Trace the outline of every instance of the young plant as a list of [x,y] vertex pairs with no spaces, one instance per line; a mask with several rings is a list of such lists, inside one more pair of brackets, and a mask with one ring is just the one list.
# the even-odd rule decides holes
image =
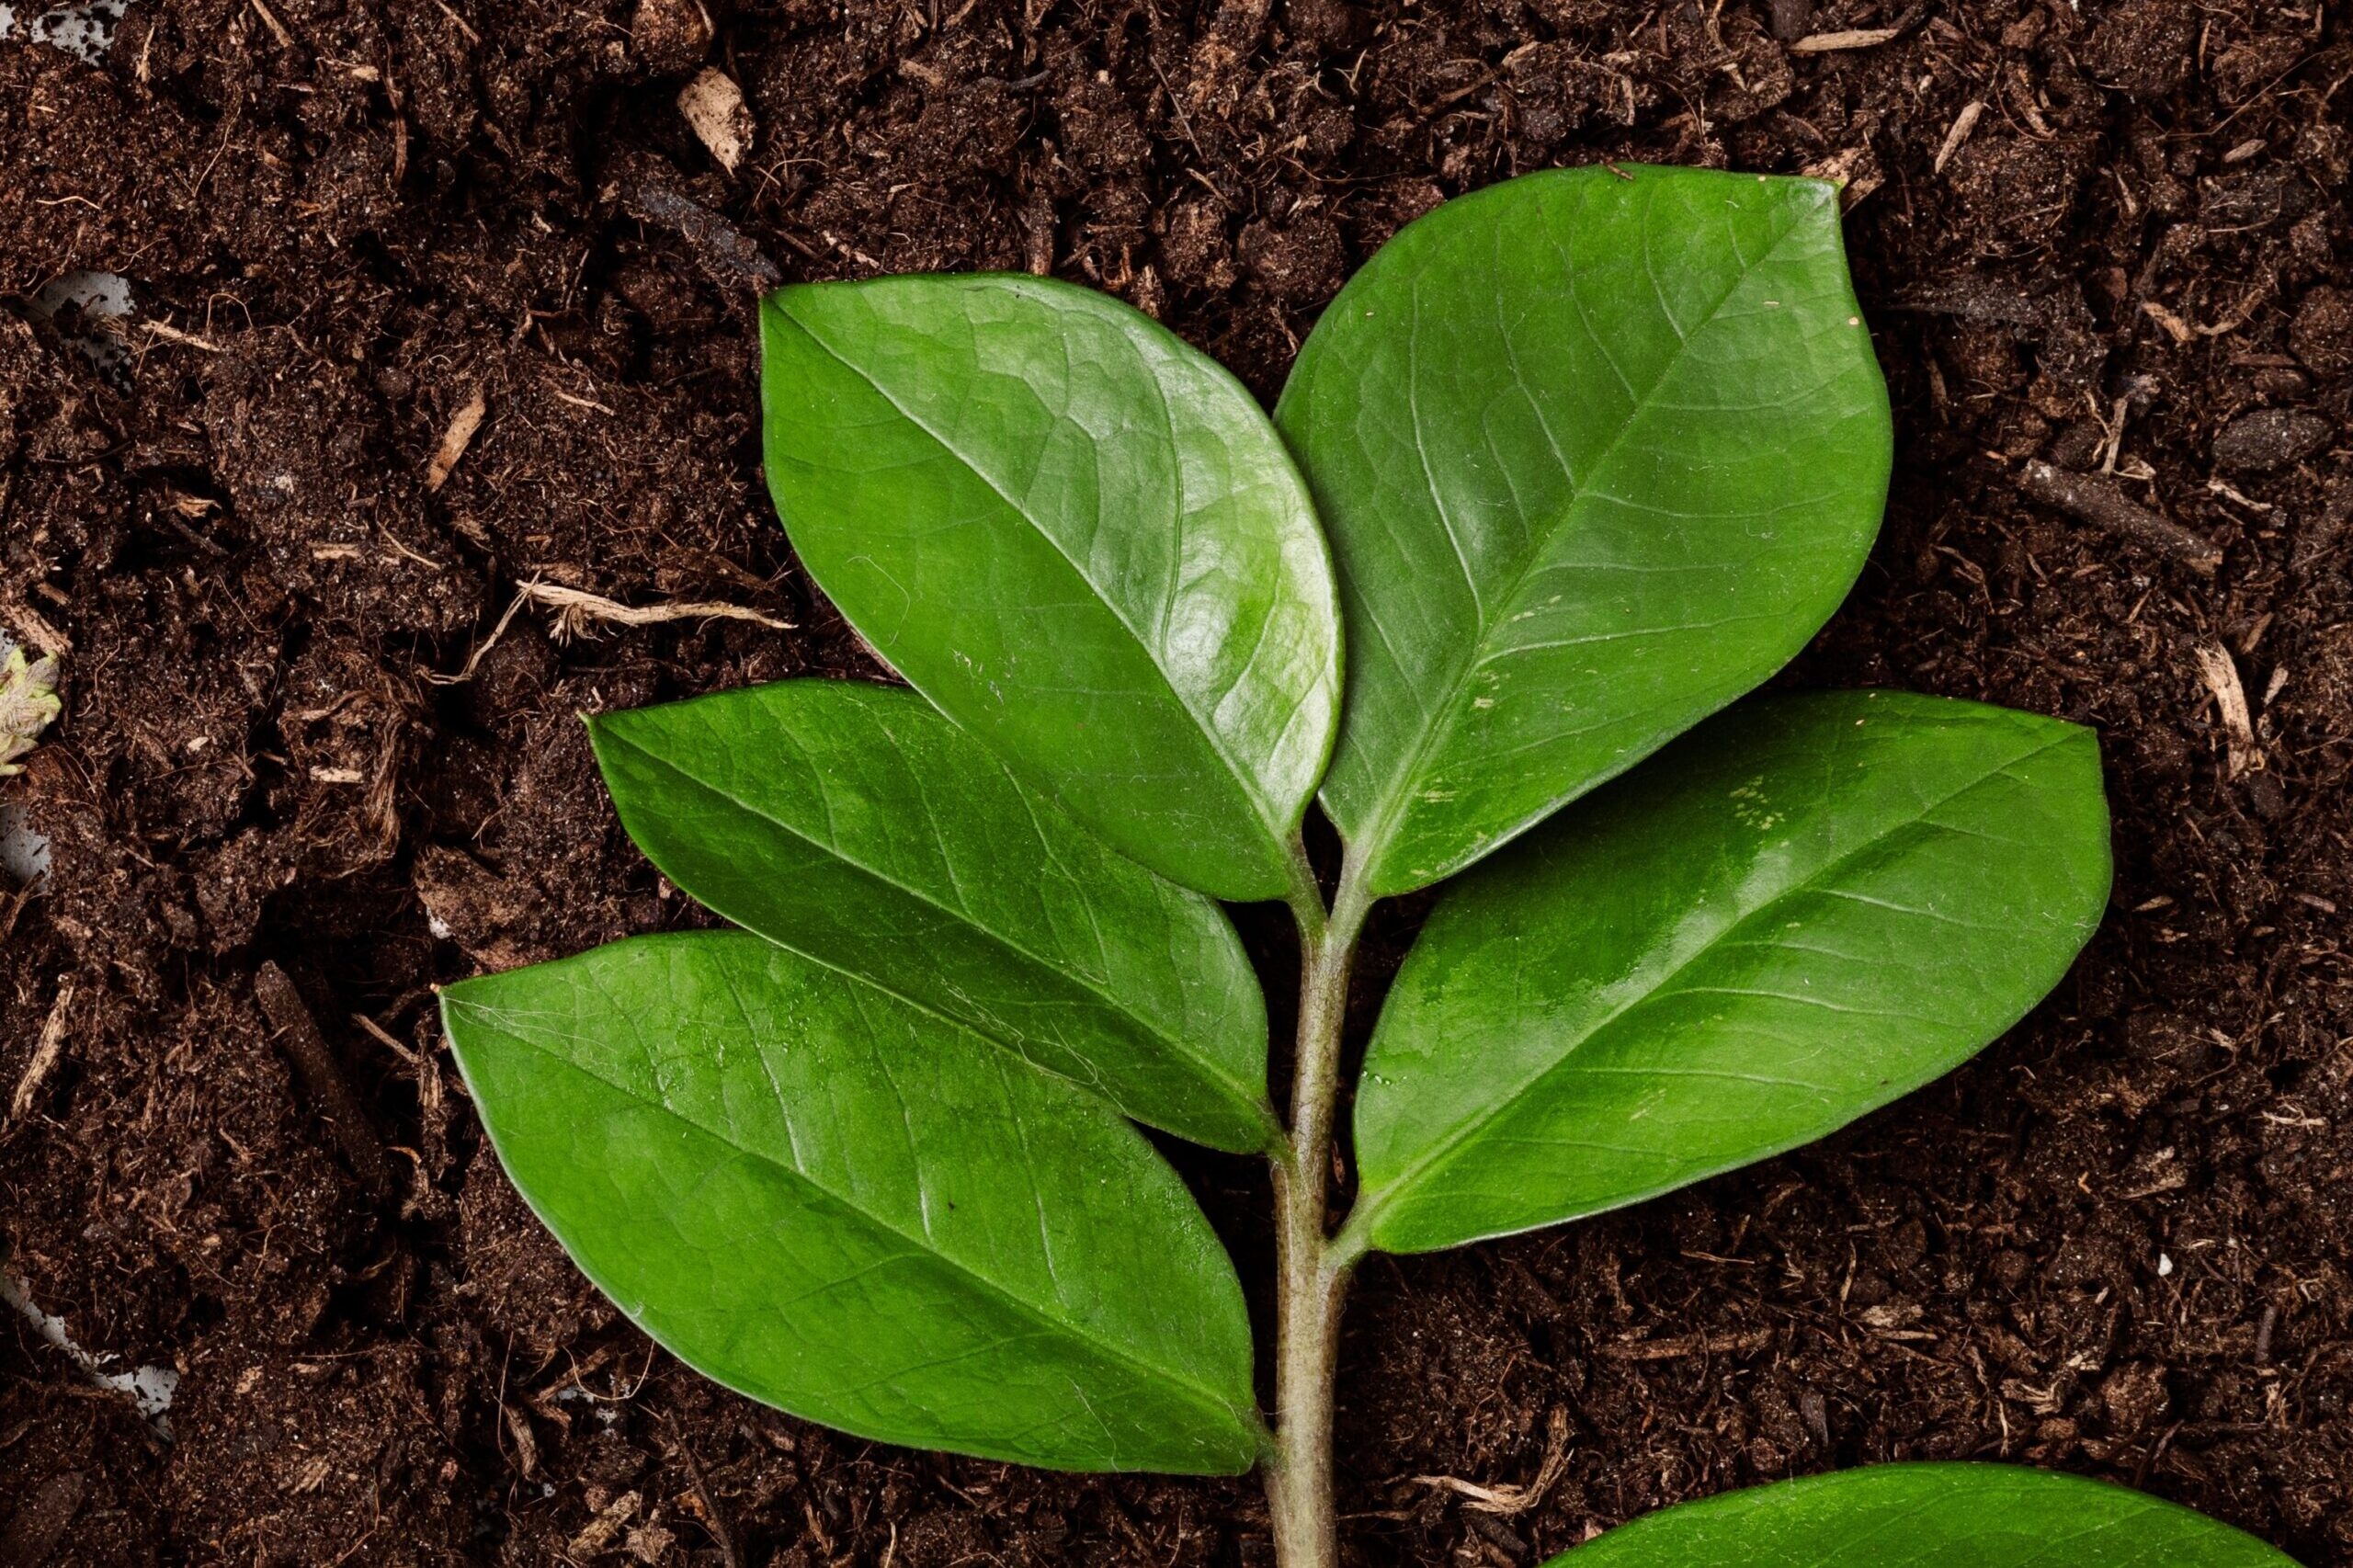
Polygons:
[[[1308,339],[1272,422],[1226,372],[1139,313],[1098,294],[1030,277],[908,278],[786,288],[764,307],[767,478],[801,562],[847,619],[914,689],[802,679],[589,721],[623,825],[670,881],[742,929],[654,936],[447,989],[444,1019],[481,1115],[516,1185],[593,1280],[682,1360],[749,1396],[863,1437],[1047,1467],[1265,1474],[1284,1568],[1332,1564],[1331,1409],[1340,1302],[1368,1251],[1422,1252],[1593,1215],[1803,1144],[1947,1072],[2011,1026],[2057,982],[2098,920],[2109,882],[2107,821],[2091,733],[2036,715],[1894,693],[1783,694],[1715,715],[1795,654],[1851,585],[1879,525],[1892,449],[1886,396],[1846,272],[1832,189],[1812,182],[1640,168],[1533,175],[1453,202],[1401,232],[1340,293]],[[1270,1160],[1279,1244],[1272,1424],[1260,1416],[1242,1286],[1193,1199],[1134,1124]],[[1353,1099],[1357,1202],[1336,1231],[1329,1193],[1350,958],[1373,904],[1466,871],[1439,899],[1382,1008]],[[1216,899],[1289,901],[1304,951],[1289,1112],[1271,1107],[1264,1000]],[[1630,1560],[1743,1508],[1833,1508],[1909,1481],[1727,1501],[1608,1538]],[[1313,796],[1346,846],[1328,903],[1300,833]]]

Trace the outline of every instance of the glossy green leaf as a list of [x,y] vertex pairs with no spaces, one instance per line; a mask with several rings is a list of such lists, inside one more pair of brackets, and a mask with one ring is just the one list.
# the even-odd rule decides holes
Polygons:
[[1882,510],[1893,445],[1887,400],[1844,262],[1835,189],[1819,182],[1641,167],[1532,174],[1452,201],[1403,230],[1348,282],[1307,339],[1277,412],[1331,535],[1350,639],[1342,733],[1322,798],[1376,893],[1401,892],[1451,874],[1756,685],[1790,657],[1834,610],[1860,568]]
[[1659,1510],[1552,1560],[1546,1568],[2296,1568],[2292,1560],[2251,1536],[2177,1506],[2104,1483],[2014,1466],[1966,1463],[1899,1463],[1755,1487]]
[[1222,1149],[1254,1152],[1280,1131],[1267,1100],[1266,1017],[1256,980],[1222,911],[1112,852],[1016,779],[998,759],[911,691],[859,683],[803,678],[591,719],[595,749],[625,827],[652,860],[688,894],[757,935],[872,983],[1093,1089],[1142,1120]]
[[635,938],[562,961],[464,982],[443,992],[444,1024],[476,1106],[517,1187],[587,1274],[633,1321],[696,1369],[754,1398],[861,1437],[1050,1467],[1232,1473],[1256,1455],[1248,1324],[1233,1268],[1189,1194],[1133,1128],[1100,1100],[892,996],[752,936],[727,931]]
[[1327,551],[1296,468],[1261,409],[1228,373],[1137,312],[1095,291],[1028,277],[978,275],[792,286],[769,297],[763,311],[766,470],[776,505],[801,561],[848,621],[912,684],[1115,847],[1176,881],[1228,899],[1268,898],[1287,886],[1287,843],[1324,767],[1336,705],[1339,634]]
[[2109,886],[2108,827],[2096,737],[2084,728],[2004,709],[1895,693],[1831,693],[1761,699],[1711,722],[1445,893],[1400,972],[1369,1049],[1355,1113],[1363,1195],[1350,1230],[1390,1252],[1429,1250],[1595,1214],[1808,1142],[1946,1073],[2008,1028],[2056,984],[2098,921]]

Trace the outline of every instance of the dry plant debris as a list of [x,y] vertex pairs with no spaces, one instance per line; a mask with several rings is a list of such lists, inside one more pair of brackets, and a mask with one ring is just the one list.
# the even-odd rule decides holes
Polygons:
[[5,664],[0,664],[0,776],[10,776],[23,771],[17,759],[30,753],[40,734],[62,711],[62,703],[56,690],[60,666],[55,654],[30,661],[21,646],[11,648]]

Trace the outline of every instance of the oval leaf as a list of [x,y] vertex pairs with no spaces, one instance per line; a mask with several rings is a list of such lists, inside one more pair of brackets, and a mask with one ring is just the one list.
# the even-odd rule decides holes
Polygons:
[[862,978],[1097,1092],[1139,1119],[1219,1148],[1255,1152],[1280,1132],[1267,1100],[1263,997],[1230,923],[1213,902],[1167,882],[1111,851],[1015,778],[995,756],[911,691],[872,685],[804,678],[590,719],[591,733],[607,782],[630,835],[676,885],[711,909],[766,938]]
[[886,994],[748,935],[698,932],[634,939],[558,962],[463,982],[443,992],[444,1024],[475,1103],[514,1184],[589,1277],[639,1325],[698,1370],[751,1397],[864,1437],[1056,1468],[1239,1473],[1256,1458],[1248,1326],[1233,1268],[1188,1192],[1133,1128],[1100,1101]]
[[1860,568],[1882,511],[1893,445],[1887,398],[1846,271],[1834,188],[1817,182],[1639,167],[1532,174],[1450,202],[1400,232],[1342,290],[1308,338],[1277,411],[1331,536],[1351,641],[1346,710],[1324,801],[1375,893],[1399,893],[1449,875],[1756,685],[1796,653],[1836,608]]
[[1715,721],[1443,897],[1402,970],[1370,1045],[1355,1116],[1364,1197],[1350,1230],[1385,1251],[1427,1251],[1611,1210],[1808,1142],[1946,1073],[2005,1031],[2055,985],[2097,925],[2110,884],[2107,816],[2095,736],[2072,724],[1984,705],[1889,693],[1836,693],[1764,699]]
[[801,559],[840,611],[912,684],[1117,848],[1175,881],[1226,898],[1272,898],[1287,886],[1287,845],[1328,757],[1338,682],[1338,628],[1327,551],[1296,468],[1263,412],[1231,375],[1140,313],[1098,293],[1030,277],[976,276],[792,286],[769,297],[763,311],[766,452],[769,487]]
[[2099,1482],[2002,1464],[1900,1463],[1756,1487],[1659,1510],[1552,1560],[1546,1568],[2296,1568],[2292,1560],[2249,1535],[2167,1502]]

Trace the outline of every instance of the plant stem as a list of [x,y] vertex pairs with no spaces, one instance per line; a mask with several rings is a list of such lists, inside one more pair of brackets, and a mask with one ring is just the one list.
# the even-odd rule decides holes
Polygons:
[[1328,915],[1304,851],[1295,843],[1291,904],[1299,928],[1302,970],[1290,1138],[1272,1164],[1277,1227],[1278,1273],[1276,1375],[1277,1427],[1266,1474],[1278,1568],[1336,1568],[1337,1548],[1332,1475],[1333,1399],[1341,1309],[1352,1264],[1333,1256],[1324,1227],[1343,1018],[1350,965],[1370,902],[1346,869]]

